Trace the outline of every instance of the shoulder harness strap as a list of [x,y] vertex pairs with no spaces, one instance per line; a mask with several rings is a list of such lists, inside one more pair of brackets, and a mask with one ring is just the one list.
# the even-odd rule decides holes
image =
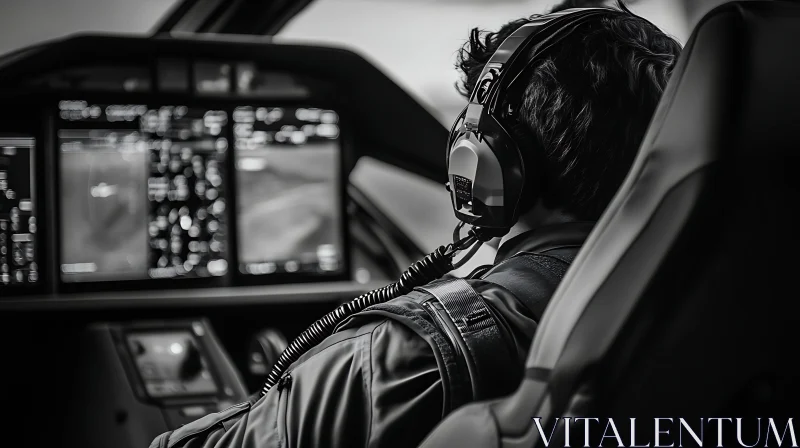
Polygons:
[[459,278],[434,283],[417,289],[423,290],[434,296],[441,305],[449,320],[454,324],[458,334],[456,343],[463,346],[461,352],[465,354],[464,358],[470,375],[474,401],[491,396],[489,392],[501,381],[502,370],[496,366],[512,365],[513,361],[494,316],[485,303],[483,297],[478,294],[466,280]]

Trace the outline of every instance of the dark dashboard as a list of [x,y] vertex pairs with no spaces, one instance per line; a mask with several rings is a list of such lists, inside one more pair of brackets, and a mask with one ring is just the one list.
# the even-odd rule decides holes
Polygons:
[[[153,297],[153,291],[181,291],[164,295],[190,303],[197,298],[212,300],[222,292],[232,302],[261,293],[267,302],[298,295],[313,299],[321,281],[330,289],[352,296],[392,277],[422,252],[346,181],[350,171],[360,156],[369,155],[433,178],[440,160],[431,156],[434,142],[444,138],[444,129],[409,96],[360,56],[343,49],[273,43],[259,38],[77,36],[13,53],[0,60],[0,96],[3,100],[0,125],[0,307],[11,309],[46,307],[54,303],[79,303],[110,306],[115,298]],[[359,217],[369,217],[373,242],[351,241],[355,227],[365,226]],[[412,127],[422,137],[409,146],[399,133]],[[357,268],[371,270],[367,287],[353,275]],[[360,249],[371,245],[371,256]]]
[[[445,172],[440,150],[448,133],[430,113],[367,60],[348,50],[308,45],[278,44],[264,38],[226,37],[149,37],[82,35],[39,45],[0,57],[0,339],[3,343],[4,404],[19,411],[8,422],[30,434],[32,445],[119,446],[146,446],[157,434],[240,401],[260,388],[272,364],[288,341],[338,304],[392,281],[424,252],[365,193],[347,180],[360,157],[368,156],[441,182]],[[42,404],[52,404],[49,418],[62,424],[45,433],[34,429]]]

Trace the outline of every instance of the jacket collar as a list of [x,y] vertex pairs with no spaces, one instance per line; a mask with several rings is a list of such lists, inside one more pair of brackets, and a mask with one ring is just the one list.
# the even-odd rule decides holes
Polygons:
[[596,223],[581,221],[547,225],[522,233],[504,242],[498,249],[495,260],[495,264],[505,260],[521,252],[539,252],[566,247],[578,247],[583,244]]

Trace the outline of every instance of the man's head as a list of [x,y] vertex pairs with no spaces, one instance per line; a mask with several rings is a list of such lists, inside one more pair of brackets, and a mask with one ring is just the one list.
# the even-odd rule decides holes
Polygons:
[[[681,49],[678,43],[649,22],[623,9],[619,14],[606,15],[590,20],[536,61],[527,72],[528,81],[522,98],[508,99],[520,105],[517,116],[522,129],[532,137],[529,151],[539,151],[537,157],[544,165],[537,174],[544,177],[541,201],[547,209],[561,211],[580,220],[596,220],[607,206],[627,174]],[[484,32],[475,28],[459,55],[459,67],[463,73],[460,93],[469,96],[485,64],[505,38],[531,19],[519,19],[506,24],[496,32]],[[554,8],[554,12],[572,7],[576,0],[570,0]]]

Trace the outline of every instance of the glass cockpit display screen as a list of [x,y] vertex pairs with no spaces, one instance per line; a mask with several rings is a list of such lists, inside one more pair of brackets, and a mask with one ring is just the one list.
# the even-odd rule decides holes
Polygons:
[[227,273],[226,223],[225,157],[228,147],[226,132],[228,117],[226,111],[192,108],[180,105],[160,106],[133,104],[94,104],[84,101],[60,101],[59,106],[58,138],[60,173],[60,265],[62,282],[91,282],[186,277],[205,277],[221,276]]
[[33,200],[34,188],[34,154],[35,142],[33,138],[21,137],[0,137],[0,291],[7,286],[19,286],[35,284],[39,281],[37,258],[37,218]]
[[242,274],[257,275],[284,274],[331,274],[343,272],[343,232],[340,182],[341,156],[338,117],[336,111],[312,108],[272,107],[255,107],[243,106],[233,110],[235,160],[237,173],[237,201],[239,269]]
[[205,395],[215,395],[218,389],[205,358],[191,333],[187,331],[173,331],[171,332],[159,332],[133,333],[127,335],[127,344],[148,395],[153,398],[166,398],[178,396]]

